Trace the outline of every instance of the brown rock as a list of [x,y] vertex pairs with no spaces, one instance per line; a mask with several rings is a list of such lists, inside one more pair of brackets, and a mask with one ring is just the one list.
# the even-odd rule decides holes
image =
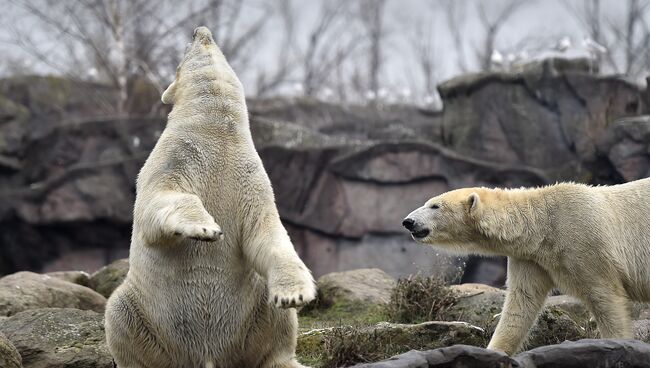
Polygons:
[[377,269],[360,269],[356,270],[331,273],[323,276],[318,279],[318,284],[319,292],[328,299],[344,299],[354,301],[359,301],[368,302],[376,304],[384,304],[389,302],[391,293],[396,284],[396,280],[392,277],[381,270]]
[[45,275],[28,272],[21,272],[0,278],[0,316],[11,316],[24,310],[50,307],[73,308],[103,312],[106,304],[106,298],[89,288],[55,278]]
[[106,344],[103,318],[101,314],[91,311],[85,311],[77,309],[46,308],[42,309],[24,311],[9,318],[0,325],[0,329],[13,343],[21,354],[24,368],[113,368],[113,361]]
[[90,281],[90,287],[107,298],[111,295],[114,290],[124,281],[129,269],[129,259],[119,259],[92,274]]

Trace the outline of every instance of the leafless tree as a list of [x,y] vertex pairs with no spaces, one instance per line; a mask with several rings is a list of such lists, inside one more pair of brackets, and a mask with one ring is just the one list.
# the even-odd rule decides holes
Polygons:
[[568,0],[564,2],[565,6],[584,29],[589,38],[607,49],[607,52],[594,54],[596,64],[605,66],[618,73],[624,73],[631,76],[641,76],[650,66],[650,54],[648,50],[650,46],[650,27],[646,18],[650,9],[650,3],[646,0],[625,0],[622,16],[615,14],[606,14],[602,11],[601,0],[584,0],[580,2]]
[[357,2],[359,6],[358,13],[367,41],[367,90],[376,96],[380,86],[380,76],[383,59],[382,46],[387,33],[384,16],[386,0],[365,0]]
[[416,25],[410,41],[411,47],[415,56],[414,61],[418,64],[423,86],[423,95],[427,97],[433,96],[437,93],[436,89],[437,73],[439,63],[436,58],[435,45],[433,37],[433,30],[431,27],[432,22],[427,22],[427,26],[421,22]]
[[[23,24],[30,24],[30,29],[14,26],[14,42],[30,55],[56,71],[74,79],[95,79],[105,82],[114,87],[118,94],[115,112],[119,116],[128,113],[126,106],[130,96],[129,81],[145,78],[160,90],[170,79],[182,53],[182,46],[193,28],[200,24],[209,24],[215,31],[215,38],[233,64],[247,61],[242,55],[247,46],[251,45],[263,28],[266,17],[259,16],[244,24],[237,24],[245,15],[243,8],[248,5],[247,1],[223,0],[193,0],[180,5],[170,0],[86,0],[53,2],[45,0],[10,0],[17,9],[22,9],[28,18]],[[48,35],[50,45],[48,49],[39,38]],[[213,14],[224,15],[212,18]],[[252,13],[246,8],[246,15]]]
[[502,7],[494,6],[494,2],[476,2],[476,9],[480,23],[483,29],[483,40],[481,44],[475,48],[475,53],[481,70],[491,70],[492,66],[491,58],[495,49],[496,40],[499,32],[507,21],[519,10],[525,5],[531,3],[531,0],[508,0]]
[[465,41],[463,38],[464,28],[464,22],[467,17],[467,1],[447,0],[441,0],[437,3],[432,3],[433,7],[441,6],[444,12],[446,24],[453,42],[456,48],[456,55],[458,68],[463,72],[468,72],[467,58],[464,50]]

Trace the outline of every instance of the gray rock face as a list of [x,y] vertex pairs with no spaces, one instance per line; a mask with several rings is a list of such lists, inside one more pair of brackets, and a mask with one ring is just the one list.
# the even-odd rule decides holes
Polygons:
[[389,302],[392,290],[396,285],[396,280],[392,277],[383,271],[378,269],[360,269],[351,271],[331,273],[321,276],[318,281],[319,292],[328,298],[335,299],[341,298],[351,301],[359,301],[368,302],[376,304],[385,304]]
[[0,331],[0,367],[5,368],[22,368],[22,359],[18,351],[15,347],[12,342],[8,340],[4,334]]
[[0,323],[0,329],[13,343],[21,354],[24,368],[113,368],[113,361],[106,344],[103,323],[103,316],[97,312],[74,309],[47,308],[21,312]]
[[55,278],[65,281],[77,284],[82,286],[89,287],[90,281],[90,276],[87,272],[81,271],[58,271],[56,272],[52,272],[46,273],[46,275]]
[[114,290],[124,281],[129,269],[129,259],[121,259],[116,261],[115,261],[92,274],[89,281],[90,287],[107,298],[111,295]]
[[492,367],[497,368],[604,368],[612,367],[631,368],[644,368],[650,366],[650,345],[634,340],[581,340],[576,342],[570,342],[542,347],[525,352],[511,358],[502,353],[476,347],[459,345],[427,351],[413,351],[399,355],[382,362],[357,365],[353,367],[374,368],[428,368],[439,367],[488,368]]
[[50,307],[73,308],[103,312],[106,302],[106,298],[89,288],[75,284],[45,275],[36,274],[31,272],[21,272],[0,278],[0,316],[10,316],[26,310]]
[[464,154],[502,163],[517,163],[541,169],[553,180],[605,181],[614,179],[606,161],[602,161],[599,154],[598,145],[608,135],[607,128],[614,119],[642,114],[642,93],[638,86],[634,85],[619,77],[596,77],[578,68],[555,68],[555,60],[548,60],[529,69],[513,73],[491,73],[461,76],[444,83],[439,88],[446,108],[442,119],[443,141],[446,145]]
[[504,368],[517,367],[516,362],[503,353],[466,345],[456,345],[448,347],[426,351],[413,351],[396,356],[384,362],[354,365],[355,368],[430,368],[437,367],[441,368],[445,367],[480,368]]
[[515,358],[522,368],[573,368],[592,367],[596,368],[615,367],[650,367],[650,345],[637,340],[617,340],[587,339],[574,342],[565,342],[560,344],[541,347],[519,354]]

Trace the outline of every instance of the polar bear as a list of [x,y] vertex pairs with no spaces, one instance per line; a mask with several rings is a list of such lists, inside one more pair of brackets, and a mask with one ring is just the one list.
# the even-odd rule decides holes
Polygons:
[[315,297],[315,285],[311,273],[299,258],[279,218],[270,182],[252,142],[242,85],[226,61],[207,28],[199,27],[194,32],[194,36],[177,71],[175,80],[162,95],[163,103],[174,103],[166,127],[138,176],[129,272],[124,282],[109,298],[105,316],[105,323],[108,346],[119,368],[238,367],[302,367],[295,359],[297,324],[296,307],[309,302]]
[[433,198],[407,216],[402,222],[416,241],[457,252],[487,255],[503,255],[508,257],[507,295],[501,317],[488,348],[512,354],[519,350],[542,307],[549,291],[554,286],[580,299],[588,308],[596,320],[601,338],[633,338],[629,301],[650,301],[650,178],[621,185],[593,187],[574,183],[562,183],[536,189],[503,189],[470,188],[451,191]]

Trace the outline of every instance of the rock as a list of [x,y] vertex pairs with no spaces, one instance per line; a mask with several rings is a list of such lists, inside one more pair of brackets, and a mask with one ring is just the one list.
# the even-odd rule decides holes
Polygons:
[[634,320],[633,323],[634,337],[636,340],[640,340],[650,344],[650,320],[646,319],[641,320]]
[[[589,316],[577,300],[564,296],[558,297],[549,297],[550,303],[542,312],[538,318],[537,323],[531,330],[527,343],[529,347],[534,347],[557,343],[566,340],[576,340],[595,336],[595,325],[589,321]],[[497,325],[506,295],[505,291],[481,284],[462,284],[449,286],[457,295],[457,301],[445,314],[445,319],[464,321],[485,329],[488,336],[492,335]]]
[[559,309],[567,313],[569,317],[578,322],[582,323],[590,320],[591,316],[589,312],[579,299],[568,295],[559,295],[555,296],[551,296],[547,298],[546,305],[548,307],[554,307]]
[[15,347],[12,342],[8,340],[4,334],[0,331],[0,367],[5,368],[23,368],[22,359],[18,351]]
[[106,298],[89,288],[48,276],[29,272],[21,272],[0,278],[0,315],[11,316],[25,310],[50,307],[73,308],[103,312],[106,302]]
[[648,155],[650,144],[650,116],[646,115],[642,116],[629,117],[618,120],[612,123],[608,130],[607,136],[599,142],[599,151],[606,155],[616,173],[625,181],[632,181],[648,177],[650,174],[650,159]]
[[0,330],[12,341],[22,356],[24,368],[113,368],[113,361],[106,344],[102,314],[91,311],[84,311],[77,309],[46,308],[21,312],[4,321],[0,326]]
[[389,302],[392,290],[396,285],[396,280],[385,272],[379,269],[358,269],[356,270],[331,273],[321,276],[318,280],[319,293],[328,300],[332,300],[345,299],[349,301],[359,301],[377,304],[385,304]]
[[540,347],[517,355],[515,359],[522,368],[573,368],[596,367],[648,367],[650,360],[650,345],[636,340],[620,340],[587,339],[573,342],[568,341],[560,344]]
[[501,368],[516,367],[516,362],[505,354],[500,352],[485,349],[473,346],[463,345],[455,345],[453,346],[425,351],[412,351],[395,356],[385,361],[373,363],[354,365],[355,368],[440,368],[452,367],[473,368]]
[[318,362],[327,366],[347,366],[351,364],[366,361],[376,361],[414,349],[428,349],[453,345],[457,344],[480,345],[485,343],[484,330],[463,322],[439,322],[435,321],[412,325],[382,322],[373,326],[358,328],[346,326],[313,330],[300,334],[298,340],[297,355],[306,363]]
[[128,272],[129,268],[129,259],[121,259],[115,261],[92,274],[90,278],[90,287],[107,298],[111,295],[114,290],[122,283]]
[[634,340],[600,340],[583,340],[542,347],[525,352],[511,358],[502,353],[476,347],[459,345],[426,351],[412,351],[381,362],[355,365],[359,368],[432,368],[436,367],[491,368],[562,368],[609,367],[648,367],[650,360],[650,345]]
[[484,327],[495,325],[497,320],[495,316],[501,312],[505,298],[505,291],[487,285],[479,284],[462,284],[458,285],[451,285],[450,288],[457,294],[457,301],[446,313],[447,318],[451,320],[458,320],[468,322],[477,326]]
[[65,281],[80,285],[82,286],[89,287],[90,283],[90,276],[87,272],[81,271],[60,271],[56,272],[50,272],[45,274],[45,275]]
[[619,182],[619,178],[612,175],[611,166],[597,148],[600,141],[607,137],[609,123],[618,118],[641,114],[643,96],[639,87],[620,77],[614,76],[598,77],[583,71],[583,61],[564,61],[562,68],[553,68],[553,64],[558,65],[557,59],[515,72],[467,74],[440,84],[439,89],[445,107],[442,117],[442,140],[451,148],[462,154],[494,162],[525,165],[543,170],[551,180],[574,180],[593,183]]

